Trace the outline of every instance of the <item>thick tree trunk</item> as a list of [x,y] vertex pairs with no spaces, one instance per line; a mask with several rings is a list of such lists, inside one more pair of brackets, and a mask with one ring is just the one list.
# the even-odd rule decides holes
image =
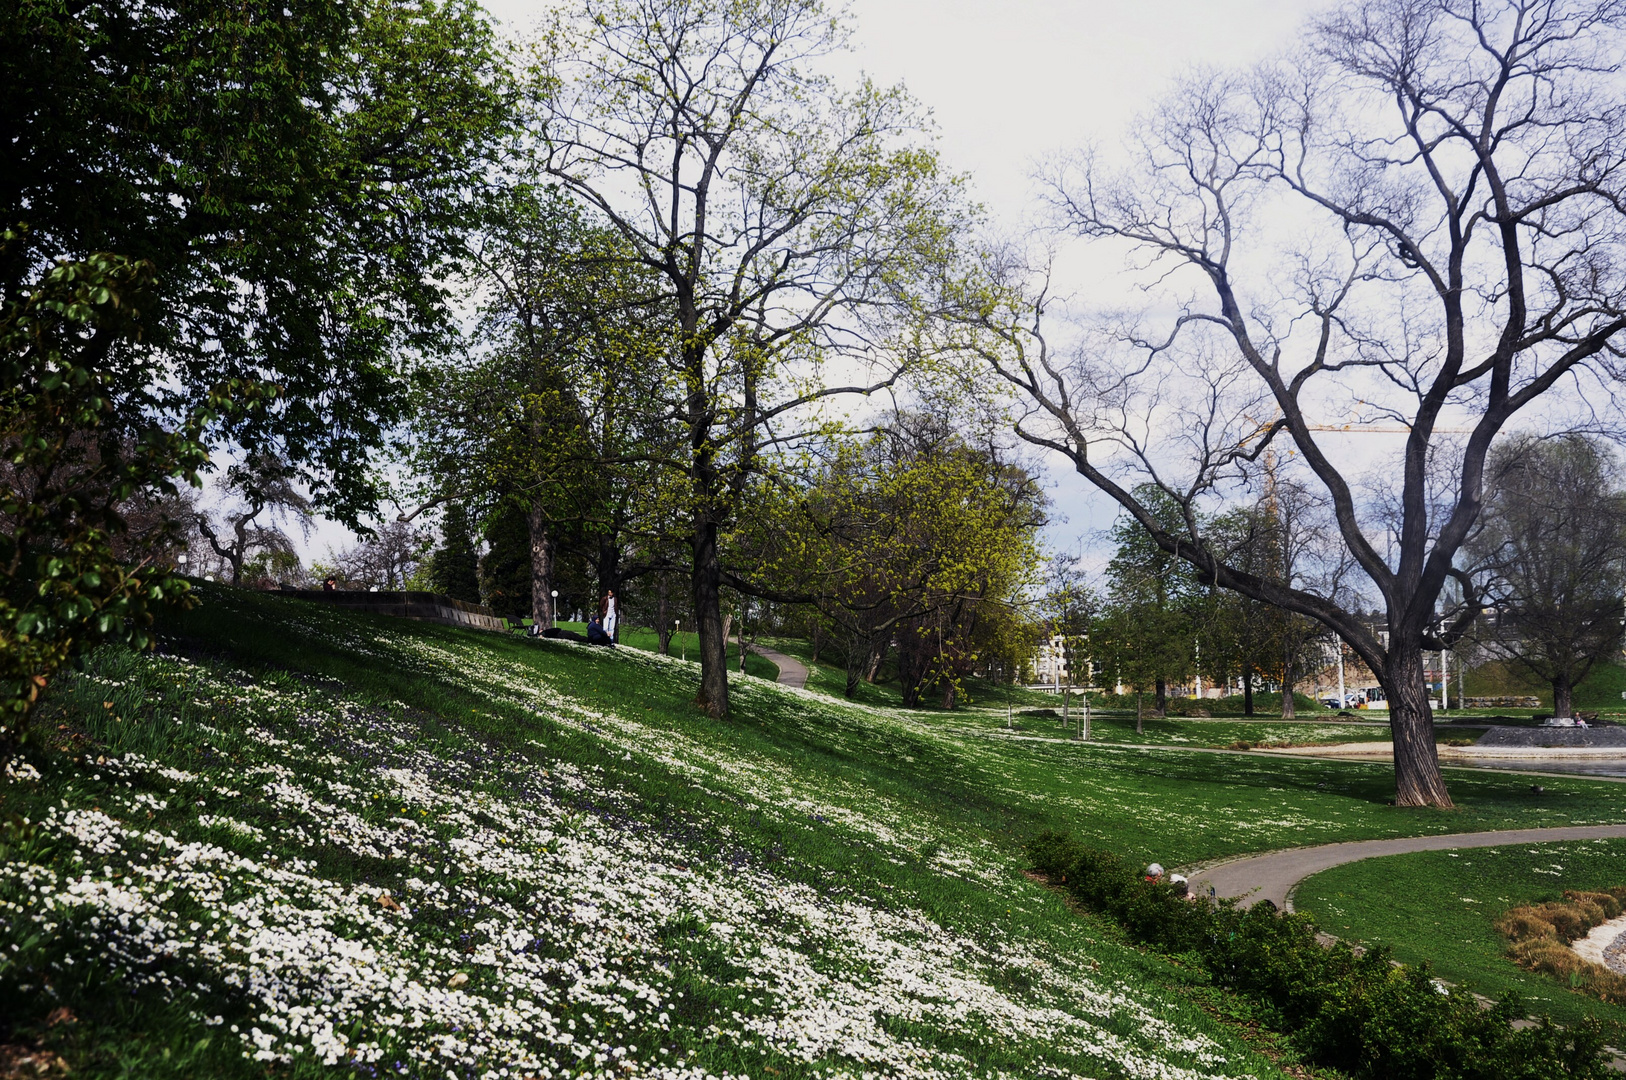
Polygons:
[[1449,807],[1453,806],[1440,771],[1434,737],[1432,713],[1420,646],[1407,649],[1391,649],[1383,685],[1389,700],[1394,753],[1397,806],[1428,806]]
[[1155,689],[1154,716],[1162,716],[1166,715],[1167,699],[1167,683],[1164,676],[1159,675],[1156,680]]
[[1143,694],[1141,690],[1137,688],[1136,693],[1136,700],[1137,704],[1136,715],[1136,735],[1143,734]]
[[1567,674],[1562,674],[1552,680],[1554,707],[1554,718],[1567,718],[1572,716],[1572,686]]
[[547,521],[539,503],[532,503],[526,512],[529,538],[532,604],[532,617],[539,626],[552,626],[555,619],[551,586],[553,569],[553,550]]
[[1284,677],[1282,685],[1282,695],[1281,716],[1285,719],[1296,719],[1296,707],[1294,699],[1294,688],[1296,680],[1296,673],[1290,663],[1284,665]]
[[1254,715],[1253,689],[1253,674],[1251,670],[1244,670],[1243,677],[1244,715],[1250,717]]
[[701,668],[701,685],[695,701],[706,714],[718,719],[727,719],[729,709],[726,652],[726,633],[721,614],[721,574],[717,523],[708,513],[696,513],[693,546],[692,590]]

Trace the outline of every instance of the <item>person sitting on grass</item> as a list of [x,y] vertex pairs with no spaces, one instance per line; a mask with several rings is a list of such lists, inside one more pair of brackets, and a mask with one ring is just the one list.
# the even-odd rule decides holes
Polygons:
[[600,620],[596,616],[588,622],[587,631],[588,644],[614,647],[614,641],[606,632]]

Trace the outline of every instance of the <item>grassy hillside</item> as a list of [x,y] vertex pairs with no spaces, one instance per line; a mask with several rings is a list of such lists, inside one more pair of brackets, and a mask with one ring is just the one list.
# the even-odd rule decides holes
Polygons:
[[0,1041],[58,1055],[79,1076],[317,1076],[342,1067],[369,1076],[991,1076],[1276,1076],[1278,1068],[1194,1002],[1211,1000],[1185,970],[1142,955],[1026,877],[1021,845],[1043,827],[1059,827],[1131,856],[1178,864],[1318,840],[1621,819],[1626,785],[1560,780],[1535,802],[1517,777],[1457,773],[1455,813],[1394,810],[1386,768],[990,737],[958,716],[860,708],[736,675],[734,719],[712,722],[692,708],[694,665],[629,649],[605,650],[343,614],[316,604],[205,587],[206,606],[166,627],[165,656],[105,653],[51,691],[37,743],[0,792]]
[[[1471,696],[1494,695],[1533,695],[1539,697],[1545,707],[1550,708],[1552,703],[1551,687],[1511,664],[1499,662],[1481,666],[1467,673],[1464,682],[1465,692]],[[1622,695],[1626,690],[1626,667],[1612,661],[1595,666],[1584,681],[1573,690],[1573,704],[1576,709],[1618,712],[1626,708]],[[1456,693],[1456,685],[1453,681],[1452,692]]]

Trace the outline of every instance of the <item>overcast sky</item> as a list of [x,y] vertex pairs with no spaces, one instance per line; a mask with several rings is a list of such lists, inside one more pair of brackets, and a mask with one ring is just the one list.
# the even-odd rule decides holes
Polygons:
[[[1109,150],[1176,77],[1193,68],[1244,66],[1289,46],[1305,17],[1323,5],[1283,0],[1121,0],[973,2],[969,0],[858,0],[851,7],[854,53],[840,62],[849,77],[862,70],[882,85],[901,82],[935,114],[943,156],[955,171],[971,174],[977,196],[997,226],[1018,231],[1037,217],[1031,171],[1043,156],[1092,142]],[[1112,522],[1113,511],[1103,498],[1084,490],[1082,481],[1059,473],[1052,477],[1058,519],[1049,532],[1052,545],[1066,551]],[[545,7],[527,0],[486,0],[489,11],[516,32],[531,28]],[[316,531],[306,545],[309,556],[349,543],[349,532],[328,523]],[[1057,282],[1059,292],[1070,291],[1066,280]]]

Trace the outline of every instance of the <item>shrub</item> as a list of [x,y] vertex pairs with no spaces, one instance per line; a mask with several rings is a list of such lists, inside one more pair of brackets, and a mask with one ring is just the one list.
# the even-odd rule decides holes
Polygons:
[[1509,957],[1523,968],[1567,982],[1571,988],[1611,1003],[1626,1004],[1626,978],[1607,968],[1586,961],[1568,946],[1585,935],[1594,927],[1621,914],[1626,896],[1626,887],[1616,887],[1606,891],[1565,890],[1562,900],[1512,908],[1497,920],[1494,927],[1510,940]]
[[[1084,906],[1117,922],[1131,939],[1199,965],[1215,985],[1249,998],[1257,1015],[1290,1037],[1306,1060],[1364,1080],[1518,1080],[1607,1076],[1601,1033],[1591,1020],[1568,1032],[1544,1022],[1520,1031],[1511,1026],[1520,1009],[1513,994],[1488,1010],[1461,988],[1447,989],[1433,979],[1427,969],[1394,966],[1386,949],[1374,949],[1358,955],[1344,943],[1323,946],[1309,917],[1280,912],[1267,901],[1242,910],[1231,903],[1194,903],[1165,884],[1143,880],[1137,869],[1115,855],[1082,846],[1064,834],[1047,831],[1028,845],[1035,867]],[[1531,941],[1558,944],[1554,935],[1539,932],[1544,917],[1526,916]]]

